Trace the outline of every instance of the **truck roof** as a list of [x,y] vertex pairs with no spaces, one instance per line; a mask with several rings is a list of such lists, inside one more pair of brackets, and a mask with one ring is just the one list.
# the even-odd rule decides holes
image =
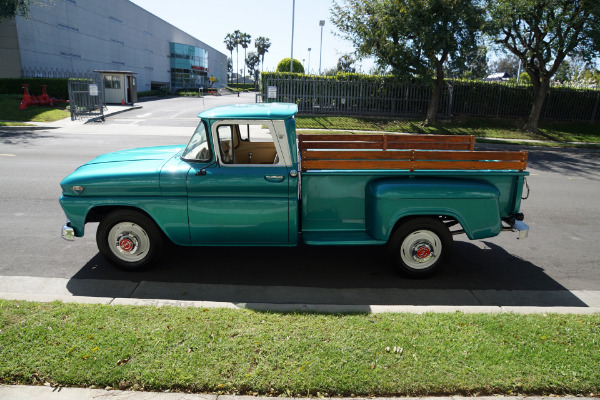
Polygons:
[[257,104],[239,104],[215,107],[199,113],[197,117],[204,119],[285,119],[293,117],[297,113],[298,109],[296,104],[288,103],[261,103]]

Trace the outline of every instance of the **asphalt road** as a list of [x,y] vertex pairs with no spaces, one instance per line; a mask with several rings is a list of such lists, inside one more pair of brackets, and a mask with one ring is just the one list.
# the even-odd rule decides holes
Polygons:
[[[456,236],[453,260],[443,272],[428,280],[408,280],[398,275],[387,263],[383,249],[379,247],[317,247],[301,246],[297,248],[170,248],[167,257],[153,270],[141,273],[122,272],[107,264],[96,249],[94,224],[87,225],[85,237],[72,242],[63,241],[59,235],[65,217],[58,203],[61,179],[81,164],[100,154],[126,148],[186,143],[197,123],[196,113],[212,106],[229,102],[254,102],[254,97],[247,95],[181,99],[167,99],[140,103],[144,108],[107,118],[105,123],[71,124],[55,129],[0,129],[0,276],[22,276],[122,282],[189,283],[227,287],[230,292],[220,293],[220,299],[245,300],[236,288],[254,289],[257,293],[272,293],[272,302],[292,302],[296,288],[324,289],[330,293],[328,300],[343,304],[360,303],[360,296],[366,288],[387,293],[394,289],[518,291],[535,294],[553,291],[583,290],[600,291],[600,267],[598,243],[600,236],[600,150],[552,149],[519,146],[477,145],[477,149],[524,149],[530,152],[528,169],[532,175],[527,179],[532,192],[521,208],[531,229],[529,239],[517,240],[517,233],[503,233],[495,238],[471,241],[464,236]],[[197,300],[216,300],[208,292],[205,298],[199,294]]]

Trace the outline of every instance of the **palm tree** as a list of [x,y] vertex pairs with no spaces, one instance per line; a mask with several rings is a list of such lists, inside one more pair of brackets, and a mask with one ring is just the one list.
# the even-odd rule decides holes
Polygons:
[[259,55],[255,52],[250,52],[245,60],[246,64],[248,67],[249,73],[251,77],[252,75],[255,81],[254,85],[256,89],[257,86],[259,73],[258,65],[260,64],[260,59]]
[[[246,58],[246,50],[251,42],[251,35],[250,35],[246,33],[241,33],[239,42],[240,44],[244,49],[244,61]],[[244,74],[243,72],[244,78],[244,88],[245,86],[245,82],[246,70],[245,72],[246,67],[246,63],[244,63]]]
[[264,56],[267,51],[268,53],[268,50],[271,45],[270,41],[268,38],[264,37],[260,36],[262,37],[258,37],[255,41],[255,46],[257,50],[258,55],[261,56],[261,74],[264,66]]
[[[235,46],[236,46],[236,42],[234,36],[231,34],[227,34],[224,41],[225,44],[228,51],[229,50],[230,51],[231,59],[232,61],[232,52]],[[231,81],[233,78],[233,73],[231,76]]]
[[[242,34],[239,30],[235,30],[232,36],[235,42],[236,54],[236,71],[239,71],[239,51],[238,46],[240,43],[241,36]],[[237,82],[238,84],[239,82],[239,77]]]

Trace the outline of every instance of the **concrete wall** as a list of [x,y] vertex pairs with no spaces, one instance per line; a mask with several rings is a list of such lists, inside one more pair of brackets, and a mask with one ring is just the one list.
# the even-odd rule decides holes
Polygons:
[[21,63],[19,53],[19,47],[16,24],[13,20],[4,20],[0,25],[0,77],[13,78],[21,78]]
[[151,81],[170,82],[170,42],[177,42],[203,48],[208,51],[209,76],[213,75],[225,84],[227,75],[226,66],[227,56],[127,0],[46,0],[40,3],[31,3],[31,16],[27,19],[17,16],[16,21],[22,66],[28,68],[50,68],[71,69],[77,71],[100,70],[123,70],[137,72],[138,91],[150,90]]

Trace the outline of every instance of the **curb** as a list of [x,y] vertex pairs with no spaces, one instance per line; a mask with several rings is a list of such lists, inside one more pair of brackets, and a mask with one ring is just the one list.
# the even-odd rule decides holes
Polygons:
[[169,307],[217,309],[221,308],[232,309],[244,309],[265,312],[299,312],[332,314],[361,313],[375,314],[384,313],[403,313],[414,314],[437,313],[456,313],[475,314],[479,313],[494,314],[512,313],[517,314],[560,314],[591,315],[600,314],[600,307],[547,307],[525,306],[458,306],[440,305],[434,306],[412,305],[355,305],[321,304],[255,303],[241,303],[210,301],[178,300],[166,299],[149,299],[135,298],[71,296],[48,294],[0,293],[0,299],[6,300],[27,301],[46,303],[57,301],[65,303],[135,306]]
[[122,113],[133,110],[141,109],[144,107],[141,105],[135,105],[122,109],[118,109],[113,111],[109,111],[101,116],[96,117],[89,119],[83,123],[86,124],[92,122],[96,122],[100,120],[104,121],[104,118]]
[[[27,400],[31,399],[42,400],[83,400],[105,398],[120,400],[236,400],[272,400],[272,397],[239,396],[208,394],[194,394],[168,391],[159,392],[128,391],[107,389],[58,387],[44,386],[13,386],[0,386],[0,398],[14,400]],[[594,397],[579,397],[569,396],[565,397],[551,396],[486,396],[476,397],[448,396],[446,397],[427,397],[423,398],[413,397],[381,397],[377,399],[396,400],[521,400],[542,400],[558,398],[568,400],[590,400]],[[350,398],[336,398],[336,400],[368,400],[372,398],[356,397]],[[297,400],[301,398],[279,397],[280,400]]]
[[45,302],[60,301],[66,303],[149,306],[160,307],[222,308],[280,312],[345,313],[452,313],[456,312],[471,313],[509,313],[532,314],[548,313],[573,314],[600,314],[600,291],[582,290],[552,290],[540,291],[530,290],[416,289],[365,288],[339,289],[296,286],[271,286],[267,292],[256,292],[256,285],[242,285],[141,281],[64,278],[49,278],[29,276],[0,276],[0,299]]

